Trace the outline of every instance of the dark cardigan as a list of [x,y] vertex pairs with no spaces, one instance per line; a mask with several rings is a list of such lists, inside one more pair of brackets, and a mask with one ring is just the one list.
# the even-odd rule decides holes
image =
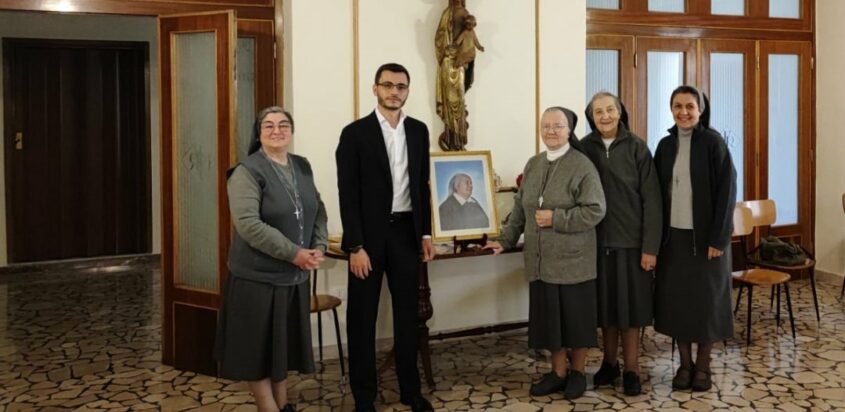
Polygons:
[[[693,216],[694,248],[697,253],[707,253],[707,248],[712,247],[723,251],[729,246],[733,228],[733,212],[736,200],[736,172],[726,143],[718,132],[699,123],[693,130],[690,152],[690,175],[693,197]],[[663,242],[672,242],[668,235],[671,209],[671,191],[673,176],[673,168],[679,146],[678,129],[676,125],[669,129],[669,135],[663,138],[657,148],[654,158],[663,197],[664,232]]]

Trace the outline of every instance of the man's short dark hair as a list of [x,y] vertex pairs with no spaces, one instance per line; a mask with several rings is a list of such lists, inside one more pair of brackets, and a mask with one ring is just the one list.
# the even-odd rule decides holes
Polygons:
[[408,71],[405,67],[400,64],[396,63],[387,63],[380,66],[377,70],[375,75],[375,79],[374,83],[378,83],[381,75],[383,71],[388,71],[398,73],[404,73],[408,79],[409,84],[410,82],[410,76]]

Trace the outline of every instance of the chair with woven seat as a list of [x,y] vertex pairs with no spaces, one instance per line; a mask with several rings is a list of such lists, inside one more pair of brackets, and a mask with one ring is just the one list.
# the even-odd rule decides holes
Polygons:
[[[756,267],[789,273],[807,270],[809,277],[817,320],[820,321],[820,313],[815,280],[815,261],[813,255],[802,246],[799,245],[807,257],[803,263],[796,265],[782,265],[769,261],[763,260],[760,256],[760,244],[749,251],[747,243],[743,245],[743,250],[746,254],[747,266]],[[760,228],[767,234],[769,229],[775,222],[777,214],[775,201],[768,199],[739,202],[744,206],[751,210],[751,223],[754,228]]]
[[[751,338],[751,319],[753,295],[753,287],[758,286],[772,287],[777,297],[776,322],[776,330],[780,325],[780,301],[781,285],[785,291],[793,339],[796,337],[794,319],[788,283],[791,277],[788,273],[764,268],[748,268],[744,259],[745,255],[741,255],[745,269],[732,272],[732,279],[740,285],[734,314],[737,313],[743,289],[748,289],[748,299],[746,319],[746,343],[750,346]],[[734,224],[734,230],[733,235],[740,238],[741,249],[744,254],[747,249],[747,236],[754,231],[754,220],[751,209],[744,206],[741,201],[735,207],[733,220]]]
[[[317,287],[318,269],[311,272],[313,278],[311,284],[312,288],[310,302],[310,313],[317,313],[318,327],[318,337],[320,370],[321,372],[325,369],[323,354],[322,312],[331,310],[334,318],[334,323],[337,341],[337,348],[339,356],[339,362],[341,373],[341,378],[340,383],[342,392],[345,392],[346,376],[341,334],[337,309],[342,303],[341,299],[335,296],[327,294],[317,294]],[[327,259],[323,266],[334,261],[330,259]]]

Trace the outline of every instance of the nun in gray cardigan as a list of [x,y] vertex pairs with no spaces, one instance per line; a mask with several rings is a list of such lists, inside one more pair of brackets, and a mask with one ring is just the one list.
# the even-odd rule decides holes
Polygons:
[[[536,349],[545,349],[551,352],[552,370],[531,386],[530,393],[534,396],[547,395],[562,389],[567,400],[580,397],[586,389],[585,363],[588,348],[596,346],[596,226],[605,215],[605,199],[598,173],[588,158],[569,142],[578,142],[571,131],[578,119],[572,111],[559,107],[551,107],[544,112],[541,119],[542,139],[548,150],[530,158],[524,170],[522,183],[515,197],[511,216],[497,241],[490,242],[485,247],[497,254],[516,245],[520,235],[524,233],[524,247],[525,273],[529,283],[529,346]],[[567,370],[567,349],[572,349],[572,367]]]
[[626,371],[623,375],[623,390],[626,395],[633,396],[641,393],[638,362],[639,347],[638,334],[639,328],[651,325],[653,320],[653,273],[660,244],[662,229],[662,198],[653,159],[645,142],[629,131],[627,110],[618,97],[607,92],[600,92],[593,96],[585,111],[592,132],[580,142],[584,151],[596,167],[601,178],[607,204],[607,214],[598,227],[598,322],[603,331],[604,358],[600,368],[593,378],[594,386],[611,385],[620,374],[620,367],[617,361],[618,341],[621,330]]
[[[733,315],[731,309],[731,252],[732,218],[736,200],[736,174],[728,148],[722,136],[709,126],[709,103],[703,93],[691,86],[680,86],[673,92],[670,100],[671,108],[676,124],[659,143],[654,158],[663,196],[664,226],[663,242],[656,269],[655,304],[655,330],[678,340],[681,364],[673,380],[673,388],[706,391],[711,387],[710,355],[713,342],[726,339],[734,335]],[[697,358],[692,362],[692,342],[697,343]]]
[[305,158],[287,152],[293,136],[293,117],[280,107],[267,107],[260,112],[256,120],[248,157],[230,171],[227,188],[232,221],[235,229],[228,257],[229,275],[224,291],[215,347],[216,358],[221,361],[221,376],[227,379],[247,381],[259,411],[294,411],[293,406],[288,402],[286,380],[290,369],[309,374],[314,371],[310,324],[309,272],[320,266],[327,243],[327,217],[325,207],[315,186],[312,168]]

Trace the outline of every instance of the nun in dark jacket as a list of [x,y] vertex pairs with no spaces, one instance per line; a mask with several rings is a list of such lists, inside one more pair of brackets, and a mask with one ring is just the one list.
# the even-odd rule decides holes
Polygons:
[[653,273],[660,244],[662,229],[662,200],[657,175],[651,153],[643,140],[629,131],[627,110],[617,96],[607,92],[600,92],[593,96],[585,111],[592,132],[581,141],[581,147],[599,171],[607,203],[607,213],[597,229],[598,251],[598,323],[603,332],[604,358],[600,368],[593,378],[595,386],[612,385],[621,372],[617,357],[619,333],[621,329],[625,369],[623,376],[623,388],[626,395],[633,396],[641,393],[638,362],[638,328],[651,325],[653,320]]
[[[655,311],[655,330],[678,340],[681,364],[672,382],[673,388],[706,391],[712,386],[710,359],[712,343],[732,337],[734,330],[730,299],[731,287],[731,262],[730,245],[732,230],[732,219],[736,196],[736,174],[728,148],[722,136],[709,127],[709,103],[703,93],[691,86],[680,86],[671,94],[670,105],[676,124],[659,143],[654,158],[663,196],[664,226],[663,243],[656,268]],[[697,343],[697,357],[692,361],[692,343]]]

